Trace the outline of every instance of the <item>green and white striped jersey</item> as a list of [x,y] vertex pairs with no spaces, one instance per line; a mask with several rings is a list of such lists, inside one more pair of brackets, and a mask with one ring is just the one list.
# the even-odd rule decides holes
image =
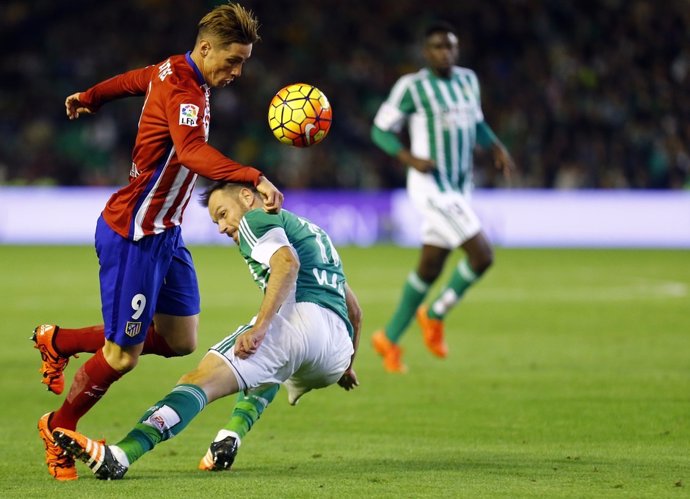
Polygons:
[[484,121],[480,100],[480,88],[475,72],[467,68],[454,66],[449,79],[437,77],[428,67],[401,77],[394,85],[387,100],[382,104],[373,123],[380,129],[387,132],[399,132],[407,120],[409,128],[410,150],[414,156],[435,160],[438,169],[432,173],[440,191],[452,190],[466,192],[472,187],[473,152],[477,138],[477,124]]
[[300,264],[294,298],[296,302],[311,302],[332,310],[344,320],[352,337],[353,328],[348,318],[344,287],[346,281],[339,255],[327,234],[318,226],[284,209],[278,214],[270,214],[261,209],[255,209],[246,213],[239,223],[239,249],[257,285],[264,291],[270,278],[270,257],[282,246],[291,246],[297,254]]

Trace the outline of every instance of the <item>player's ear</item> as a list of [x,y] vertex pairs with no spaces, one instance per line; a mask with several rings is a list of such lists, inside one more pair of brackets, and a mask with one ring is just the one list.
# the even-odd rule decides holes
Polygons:
[[245,187],[242,187],[239,192],[239,198],[241,203],[247,208],[252,208],[255,200],[254,193],[249,189]]
[[205,39],[201,39],[199,42],[199,51],[202,56],[205,57],[207,56],[211,48],[211,44],[209,40]]

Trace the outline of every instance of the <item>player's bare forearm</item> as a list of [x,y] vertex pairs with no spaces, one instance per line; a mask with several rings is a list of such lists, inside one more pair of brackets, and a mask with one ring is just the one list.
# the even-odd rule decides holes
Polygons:
[[415,169],[423,173],[427,173],[433,171],[436,167],[435,161],[416,157],[406,148],[402,148],[396,156],[401,163],[405,165]]
[[238,337],[235,346],[235,352],[239,357],[244,359],[255,353],[263,340],[272,320],[280,307],[288,297],[296,281],[299,268],[299,262],[291,246],[283,246],[274,253],[269,262],[271,273],[254,326],[248,331]]
[[353,347],[354,351],[350,365],[351,367],[359,345],[359,341],[362,323],[362,310],[356,296],[347,283],[345,286],[346,302],[348,313],[348,317],[353,327]]
[[359,385],[358,379],[353,367],[353,363],[358,349],[362,322],[362,310],[359,304],[356,296],[350,287],[346,283],[345,287],[347,310],[348,308],[348,317],[353,327],[353,352],[349,366],[338,381],[338,385],[348,391]]

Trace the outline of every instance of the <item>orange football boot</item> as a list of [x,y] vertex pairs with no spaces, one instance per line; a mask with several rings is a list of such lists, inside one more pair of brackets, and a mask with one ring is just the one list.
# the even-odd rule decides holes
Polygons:
[[46,452],[45,460],[50,474],[57,480],[62,481],[76,480],[78,477],[74,459],[70,456],[64,453],[63,449],[55,442],[49,427],[49,422],[52,412],[44,415],[39,419],[38,425],[39,435],[45,444]]
[[386,335],[384,330],[379,330],[372,335],[372,343],[375,350],[379,355],[383,357],[383,363],[385,371],[392,373],[403,373],[407,372],[407,366],[402,361],[402,355],[403,351],[401,347],[389,340]]
[[448,353],[448,348],[444,340],[444,325],[442,320],[437,319],[433,319],[428,316],[428,308],[425,304],[418,308],[416,315],[417,320],[422,331],[424,342],[428,350],[434,355],[440,358],[446,358]]
[[38,349],[41,355],[42,360],[42,364],[39,370],[43,375],[42,383],[46,385],[48,390],[58,395],[63,392],[65,383],[63,372],[69,361],[69,357],[64,357],[56,351],[53,341],[55,335],[60,328],[56,325],[43,324],[35,328],[31,338],[35,343],[34,348]]

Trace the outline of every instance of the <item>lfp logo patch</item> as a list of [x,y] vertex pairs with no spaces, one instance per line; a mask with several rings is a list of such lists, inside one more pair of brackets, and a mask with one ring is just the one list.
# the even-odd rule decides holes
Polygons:
[[181,104],[180,109],[179,124],[185,126],[196,127],[198,118],[199,111],[199,107],[193,104]]

